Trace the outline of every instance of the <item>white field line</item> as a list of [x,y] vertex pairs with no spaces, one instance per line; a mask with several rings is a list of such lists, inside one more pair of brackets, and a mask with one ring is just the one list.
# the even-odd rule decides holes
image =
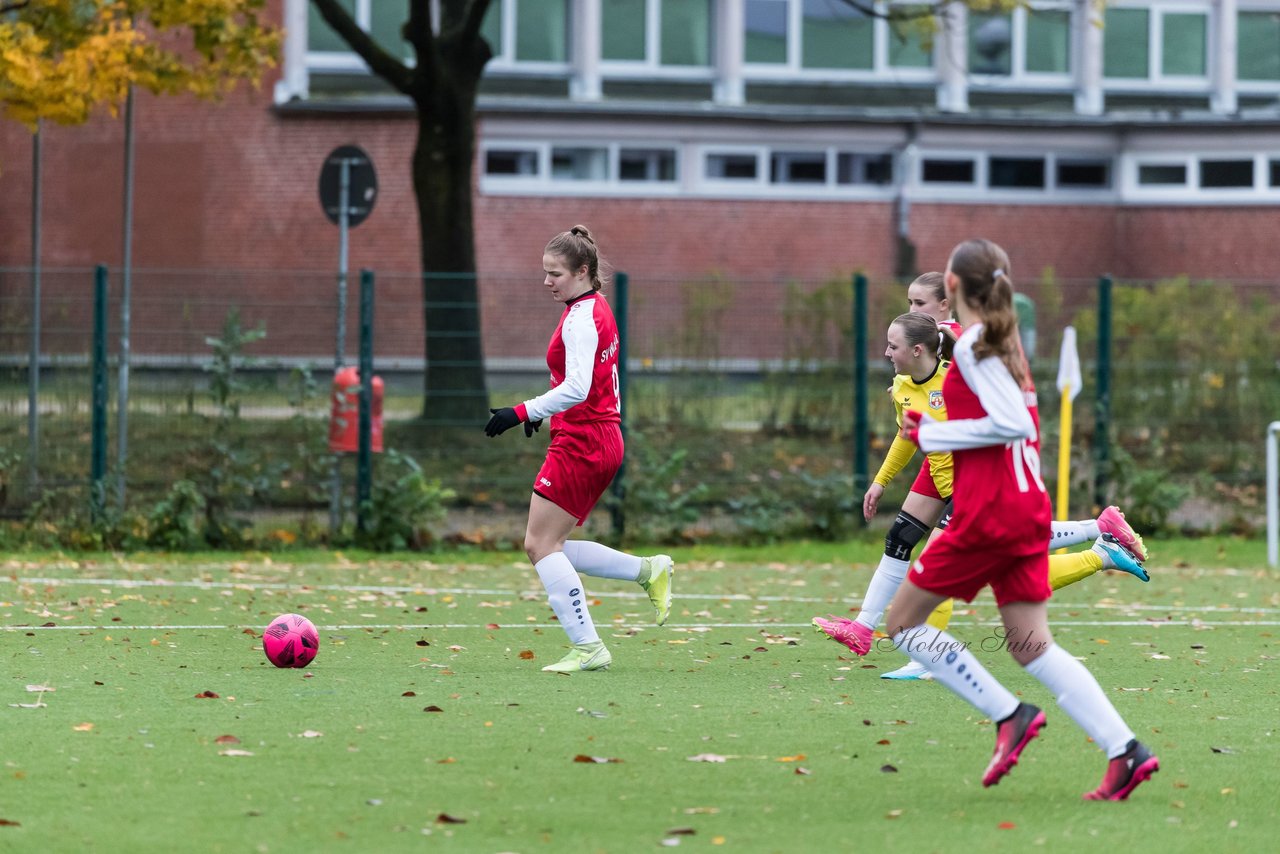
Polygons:
[[[199,580],[172,581],[164,579],[116,579],[25,577],[15,579],[0,577],[0,586],[7,582],[28,586],[65,587],[179,588],[246,591],[271,590],[300,592],[379,593],[385,595],[430,595],[541,596],[543,591],[534,589],[452,588],[421,586],[357,585],[252,582],[215,582]],[[1093,603],[1057,602],[1050,600],[1049,607],[1071,609],[1208,613],[1280,614],[1280,608],[1219,606],[1180,606],[1153,604]],[[717,593],[682,593],[674,598],[682,600],[812,604],[829,606],[858,604],[860,600],[849,598],[834,600],[827,597],[782,596]],[[645,593],[607,591],[593,592],[592,597],[604,599],[648,599]]]
[[[560,628],[560,623],[513,623],[507,624],[461,623],[432,624],[424,623],[397,624],[391,623],[370,623],[366,624],[321,624],[316,627],[323,632],[390,629],[410,631],[435,630],[474,630],[507,631],[519,629],[543,629]],[[195,630],[261,630],[261,626],[243,624],[111,625],[68,625],[28,626],[18,625],[0,626],[1,633],[49,631],[172,631]],[[1087,621],[1049,621],[1050,627],[1192,627],[1198,629],[1229,627],[1280,627],[1280,621],[1218,621],[1214,622],[1174,620],[1156,622],[1143,620]],[[813,629],[810,623],[785,623],[747,622],[711,624],[704,623],[668,624],[662,628],[682,634],[686,632],[706,632],[718,629]],[[641,629],[656,628],[650,624],[602,623],[598,627],[613,629]],[[995,628],[1001,624],[997,621],[982,621],[978,626]]]

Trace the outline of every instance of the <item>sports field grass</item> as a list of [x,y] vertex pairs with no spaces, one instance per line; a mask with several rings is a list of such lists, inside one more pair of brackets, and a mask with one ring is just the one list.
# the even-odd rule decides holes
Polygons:
[[[1121,574],[1095,576],[1056,595],[1050,612],[1058,642],[1086,661],[1135,731],[1159,753],[1162,770],[1126,803],[1086,803],[1079,795],[1099,783],[1105,760],[1038,685],[1000,653],[978,653],[1006,683],[1046,709],[1050,724],[1004,783],[985,791],[978,782],[994,740],[991,724],[936,683],[890,683],[876,677],[905,659],[882,652],[859,660],[806,627],[812,614],[845,613],[864,587],[878,553],[874,543],[677,551],[676,603],[669,626],[657,629],[637,586],[593,580],[593,615],[615,658],[611,671],[564,676],[539,672],[566,648],[530,569],[517,554],[409,560],[334,555],[77,558],[42,555],[10,557],[0,577],[0,851],[134,852],[203,851],[642,851],[655,849],[803,852],[830,848],[953,851],[1092,848],[1192,851],[1274,851],[1280,757],[1275,730],[1280,722],[1280,583],[1266,568],[1262,542],[1198,541],[1159,544],[1150,585]],[[320,627],[321,651],[306,670],[276,670],[262,656],[258,634],[272,616],[303,612]],[[953,620],[953,633],[980,646],[992,636],[993,602],[985,596]]]

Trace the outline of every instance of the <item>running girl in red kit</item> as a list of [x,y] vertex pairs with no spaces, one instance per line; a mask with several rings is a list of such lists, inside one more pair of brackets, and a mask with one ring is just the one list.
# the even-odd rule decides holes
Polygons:
[[664,624],[670,611],[673,562],[667,554],[641,558],[589,541],[568,541],[569,534],[585,520],[614,477],[623,460],[618,373],[619,339],[613,313],[600,291],[603,284],[597,247],[587,228],[579,225],[554,237],[543,250],[544,282],[553,299],[565,306],[546,353],[552,382],[549,392],[512,407],[494,409],[484,432],[492,438],[521,423],[528,438],[549,418],[551,439],[545,461],[534,480],[524,547],[547,591],[549,603],[574,647],[561,661],[542,668],[546,672],[604,671],[612,660],[593,624],[579,574],[639,582],[653,604],[658,625]]
[[1018,344],[1008,257],[998,245],[985,240],[969,240],[954,248],[944,277],[963,330],[942,389],[949,418],[936,423],[914,411],[904,413],[900,433],[926,451],[952,451],[954,472],[954,512],[950,525],[914,563],[892,604],[887,624],[895,644],[943,684],[997,722],[996,748],[981,782],[994,786],[1017,762],[1021,752],[1045,724],[1045,714],[1036,706],[1021,702],[990,675],[964,643],[924,621],[947,596],[971,601],[984,586],[991,586],[1005,627],[1000,639],[1019,664],[1054,693],[1059,706],[1105,751],[1110,762],[1100,785],[1085,799],[1122,800],[1160,768],[1158,759],[1136,738],[1085,666],[1052,641],[1047,619],[1050,505],[1040,474],[1038,421],[1029,370]]

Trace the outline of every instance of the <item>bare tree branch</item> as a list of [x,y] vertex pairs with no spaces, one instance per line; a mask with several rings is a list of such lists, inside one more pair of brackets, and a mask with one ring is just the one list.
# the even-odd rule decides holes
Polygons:
[[13,2],[0,4],[0,14],[3,14],[20,10],[30,5],[30,0],[21,0],[18,2]]
[[461,35],[464,40],[474,39],[480,32],[486,14],[493,0],[471,0],[463,25]]
[[412,95],[412,73],[408,67],[381,47],[363,30],[357,25],[349,14],[334,0],[310,0],[326,22],[369,66],[371,70],[404,94]]
[[876,9],[874,3],[869,0],[831,0],[844,5],[850,7],[871,18],[878,18],[890,21],[899,21],[914,20],[929,17],[940,14],[949,4],[949,0],[936,0],[930,3],[914,4],[908,7],[890,5],[886,12]]

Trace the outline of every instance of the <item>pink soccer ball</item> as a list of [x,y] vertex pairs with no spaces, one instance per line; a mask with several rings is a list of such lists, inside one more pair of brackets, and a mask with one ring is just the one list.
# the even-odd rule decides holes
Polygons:
[[313,623],[307,618],[297,614],[290,613],[281,615],[274,619],[262,634],[263,648],[268,659],[276,666],[282,668],[303,668],[310,664],[318,652],[318,633]]

